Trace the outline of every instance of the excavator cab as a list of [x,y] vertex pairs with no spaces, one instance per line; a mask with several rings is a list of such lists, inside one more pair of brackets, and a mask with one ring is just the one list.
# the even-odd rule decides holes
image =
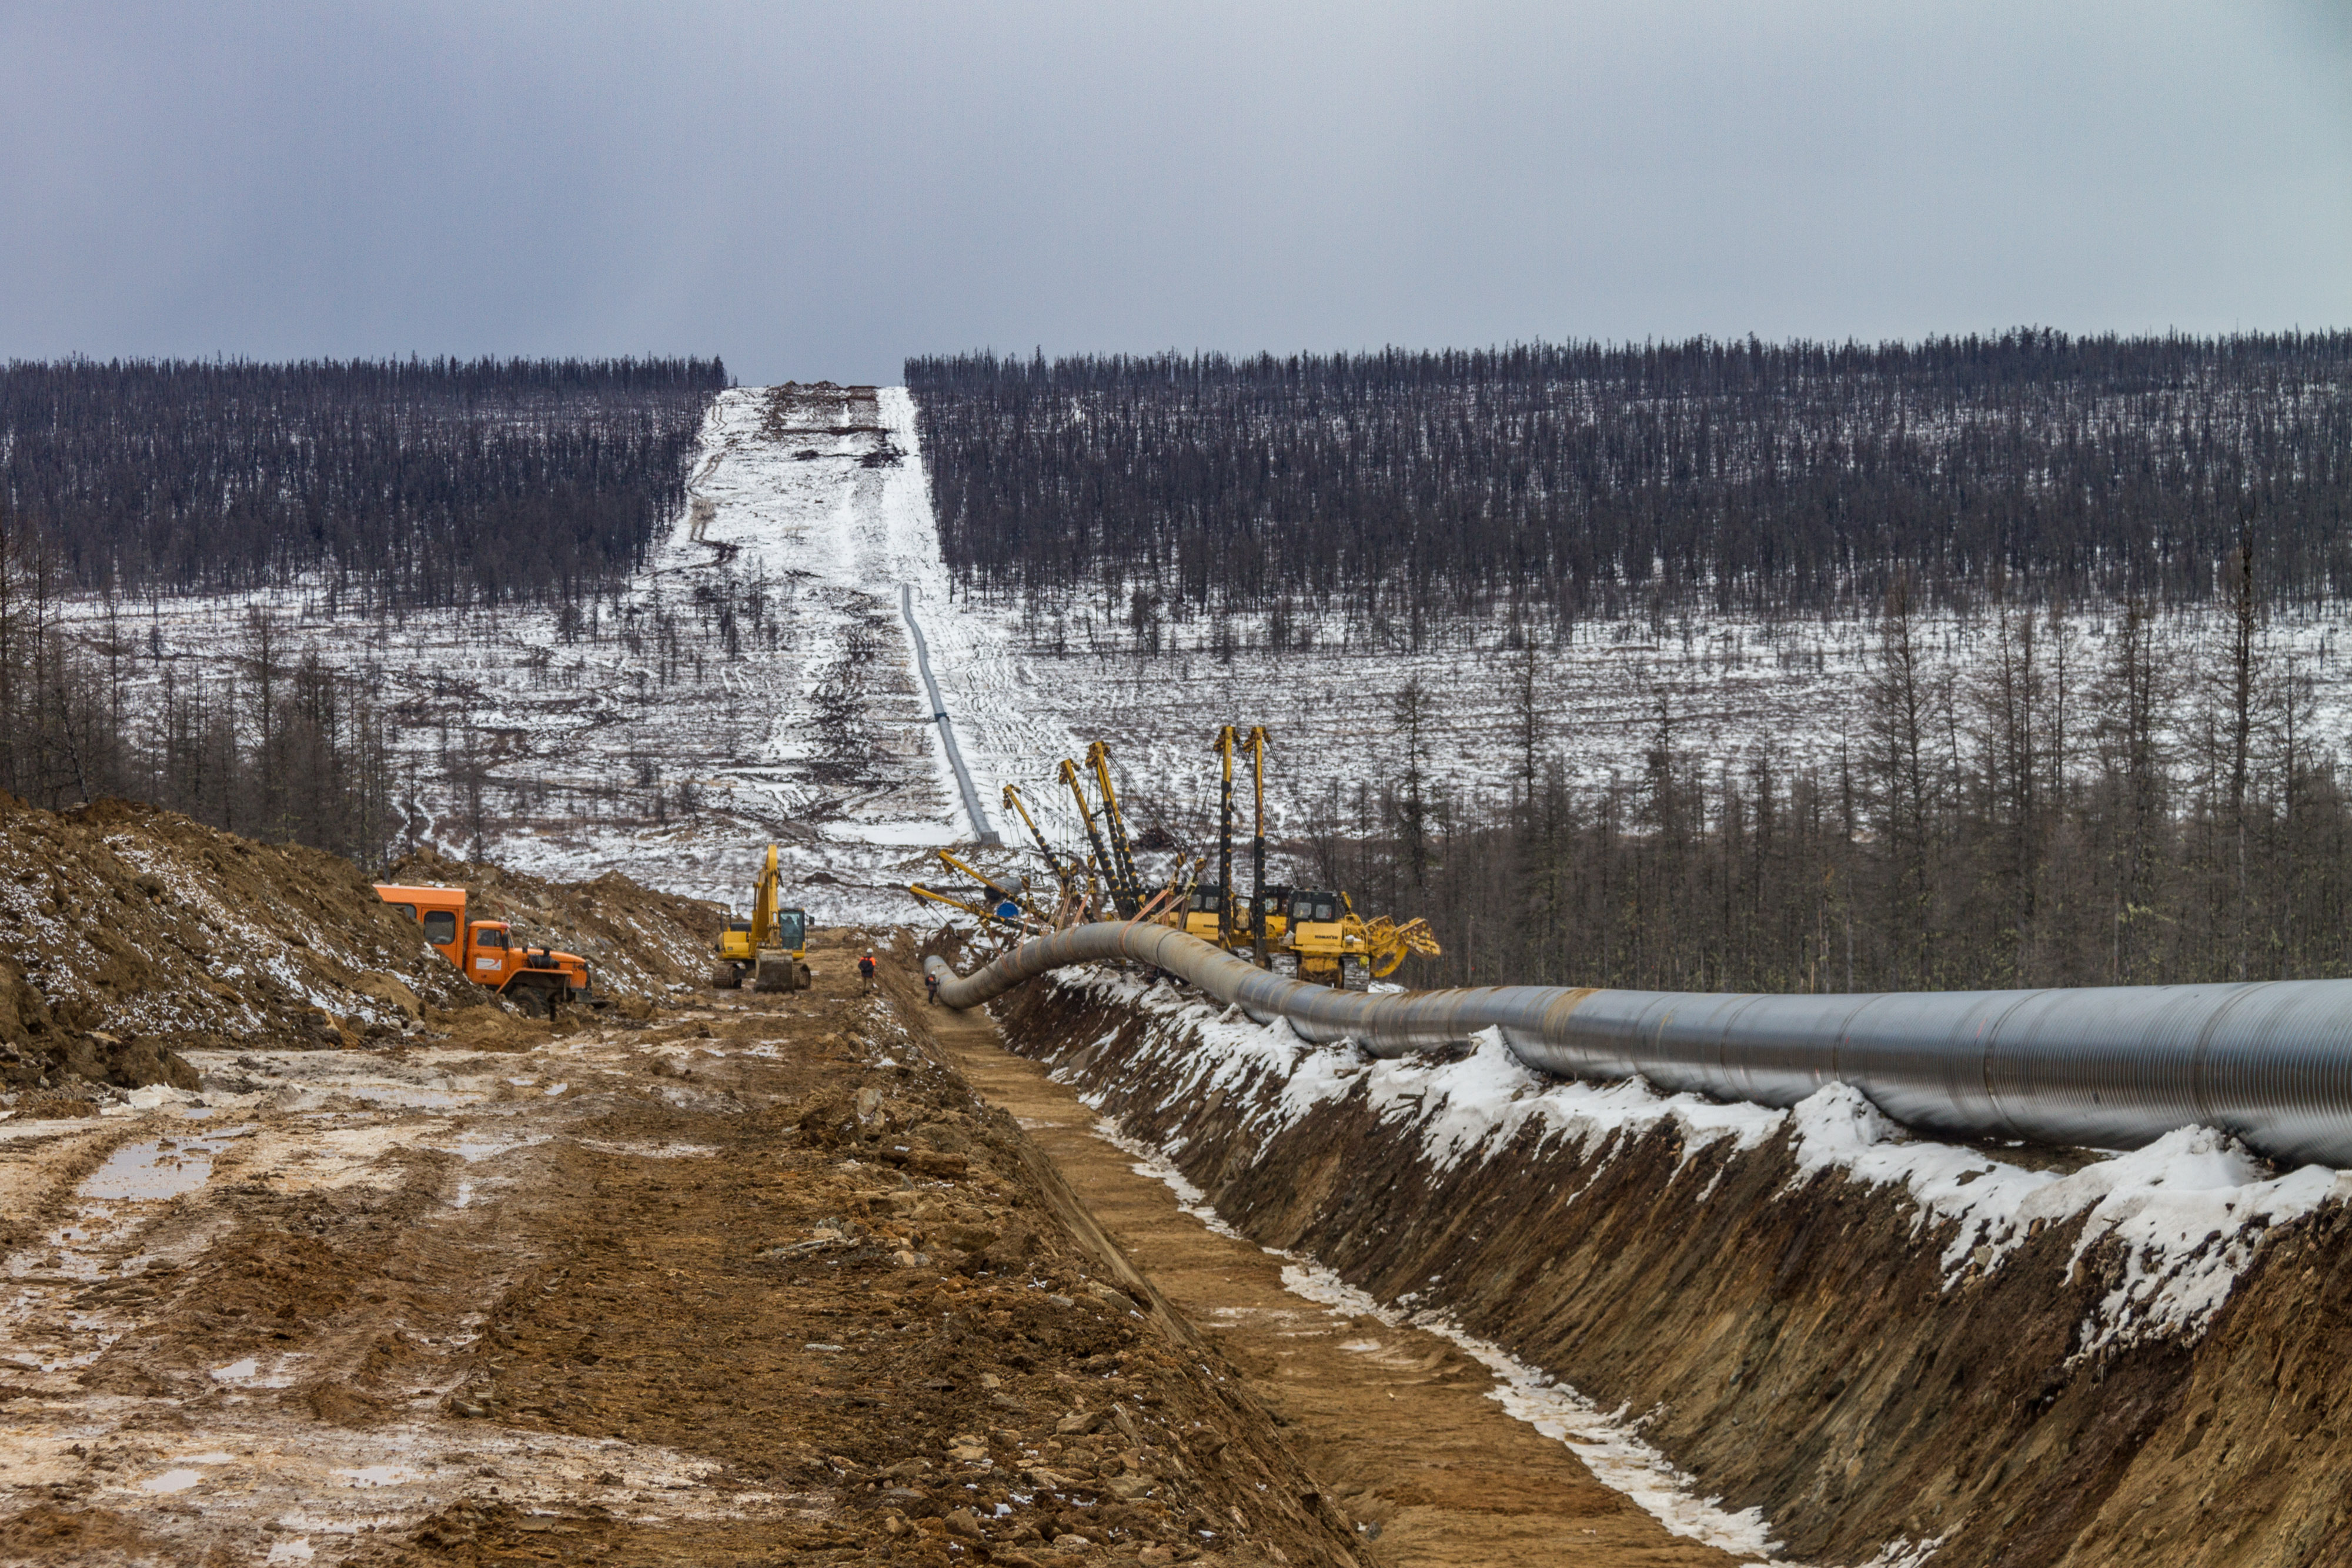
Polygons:
[[1257,917],[1264,924],[1265,936],[1270,947],[1279,946],[1288,929],[1290,900],[1293,890],[1285,884],[1264,888],[1256,896]]
[[795,960],[803,958],[805,953],[807,920],[804,910],[792,908],[777,910],[775,917],[777,928],[775,945],[789,952]]
[[1300,889],[1290,892],[1287,916],[1293,928],[1302,939],[1338,939],[1344,909],[1344,894],[1325,891]]

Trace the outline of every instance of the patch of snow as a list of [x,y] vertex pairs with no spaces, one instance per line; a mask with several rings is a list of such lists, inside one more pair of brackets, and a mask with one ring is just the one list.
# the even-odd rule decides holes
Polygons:
[[1971,1267],[1995,1269],[2040,1228],[2081,1220],[2069,1267],[2110,1238],[2121,1246],[2126,1275],[2080,1326],[2077,1356],[2158,1337],[2196,1338],[2249,1267],[2268,1229],[2310,1213],[2326,1200],[2352,1197],[2352,1176],[2314,1165],[2276,1176],[2236,1138],[2206,1126],[2179,1128],[2143,1148],[2100,1159],[2070,1175],[2021,1169],[1966,1149],[1909,1138],[1852,1086],[1832,1083],[1795,1108],[1795,1145],[1801,1177],[1834,1167],[1869,1184],[1902,1186],[1920,1206],[1916,1226],[1952,1220],[1954,1235],[1940,1257],[1948,1285]]

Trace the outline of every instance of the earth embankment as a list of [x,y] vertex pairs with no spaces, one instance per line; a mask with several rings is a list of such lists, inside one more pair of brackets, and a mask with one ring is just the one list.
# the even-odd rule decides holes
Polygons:
[[[469,984],[373,892],[368,878],[350,862],[304,846],[263,844],[140,804],[110,800],[56,814],[0,796],[0,1088],[40,1100],[58,1114],[109,1098],[95,1086],[197,1088],[186,1053],[233,1049],[358,1046],[456,1029],[489,1043],[512,1033],[488,993]],[[697,982],[722,914],[715,905],[655,894],[614,874],[575,887],[426,856],[402,866],[397,874],[473,888],[478,914],[513,919],[525,938],[581,950],[595,963],[598,989],[639,1006]]]
[[1792,1113],[1656,1096],[1641,1085],[1560,1085],[1524,1071],[1491,1040],[1446,1059],[1376,1063],[1107,971],[1035,982],[1001,1006],[1006,1037],[1175,1164],[1228,1222],[1256,1241],[1313,1258],[1382,1302],[1442,1318],[1561,1378],[1626,1418],[1727,1509],[1760,1508],[1790,1556],[1818,1563],[1932,1560],[1937,1564],[2330,1564],[2352,1558],[2352,1433],[2324,1392],[2352,1375],[2342,1287],[2352,1275],[2352,1226],[2334,1172],[2272,1170],[2218,1135],[2192,1129],[2139,1154],[1961,1148],[1908,1140],[1851,1091],[1828,1092]]

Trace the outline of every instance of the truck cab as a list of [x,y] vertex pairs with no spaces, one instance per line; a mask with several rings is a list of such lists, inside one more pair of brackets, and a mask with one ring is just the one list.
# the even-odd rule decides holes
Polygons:
[[467,891],[448,887],[376,884],[375,892],[397,912],[419,923],[425,940],[449,959],[468,979],[515,999],[543,1002],[551,1019],[557,1005],[570,999],[593,999],[592,974],[587,961],[579,955],[518,943],[508,921],[467,919]]

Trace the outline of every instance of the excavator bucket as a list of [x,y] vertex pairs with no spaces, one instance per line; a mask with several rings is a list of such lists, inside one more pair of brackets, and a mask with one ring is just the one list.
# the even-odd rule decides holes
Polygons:
[[761,954],[756,962],[753,979],[753,991],[766,993],[791,992],[809,989],[813,982],[812,973],[805,964],[792,957],[789,953],[773,952]]

